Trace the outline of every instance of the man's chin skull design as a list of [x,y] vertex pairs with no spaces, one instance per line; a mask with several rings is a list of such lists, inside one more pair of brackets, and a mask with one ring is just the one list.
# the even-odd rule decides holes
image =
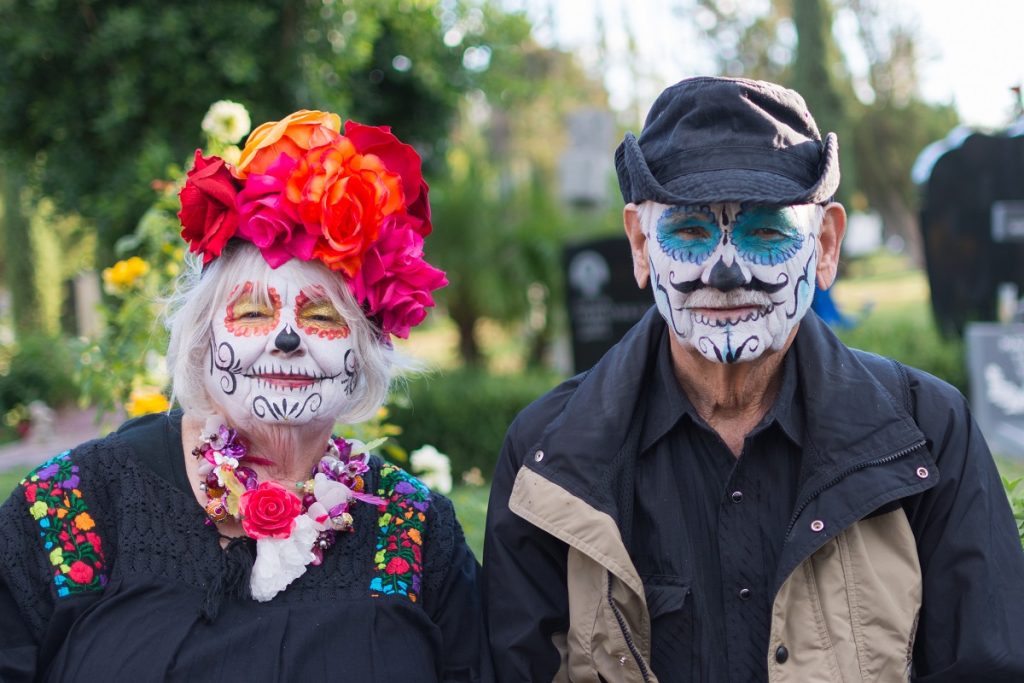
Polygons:
[[314,422],[332,422],[352,399],[359,381],[359,361],[354,350],[347,323],[320,288],[315,286],[303,287],[287,264],[271,274],[266,283],[242,282],[235,286],[215,314],[211,337],[206,389],[213,400],[225,413],[232,425],[242,427],[258,423],[299,425]]
[[812,302],[817,261],[816,240],[822,214],[820,208],[812,205],[777,207],[731,203],[690,206],[671,206],[649,203],[641,207],[641,225],[647,240],[651,281],[657,307],[680,343],[691,346],[709,360],[726,363],[749,361],[781,348]]

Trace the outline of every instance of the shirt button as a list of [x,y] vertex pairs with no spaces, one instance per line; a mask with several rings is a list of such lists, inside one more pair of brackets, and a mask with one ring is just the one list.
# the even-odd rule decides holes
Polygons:
[[743,499],[743,492],[738,490],[731,493],[731,500],[735,503],[740,503]]
[[784,664],[788,659],[789,655],[788,650],[784,645],[779,645],[775,652],[775,658],[778,664]]
[[752,592],[749,588],[742,588],[738,593],[739,598],[742,600],[747,600],[751,598]]

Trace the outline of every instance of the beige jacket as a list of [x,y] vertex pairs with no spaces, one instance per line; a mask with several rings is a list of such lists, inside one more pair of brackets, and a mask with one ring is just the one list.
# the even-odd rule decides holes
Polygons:
[[[855,523],[800,563],[784,582],[774,601],[768,664],[771,683],[895,682],[909,680],[913,642],[921,600],[921,575],[913,535],[902,508]],[[594,681],[595,671],[608,683],[653,683],[657,680],[647,663],[650,656],[650,620],[641,581],[611,518],[525,466],[518,473],[509,504],[513,513],[568,544],[568,586],[571,630],[556,642],[563,659],[556,681]]]

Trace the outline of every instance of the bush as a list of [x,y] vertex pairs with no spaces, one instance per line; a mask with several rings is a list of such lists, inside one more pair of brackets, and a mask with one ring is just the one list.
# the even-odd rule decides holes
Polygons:
[[485,477],[490,478],[508,426],[520,410],[560,381],[560,377],[552,373],[526,373],[515,375],[494,375],[474,370],[457,370],[427,375],[409,382],[407,400],[404,396],[392,403],[391,421],[402,427],[401,442],[406,448],[413,449],[425,444],[431,444],[450,457],[454,479],[459,481],[463,473],[476,466]]
[[839,335],[847,345],[895,359],[906,365],[921,369],[948,382],[965,394],[969,391],[963,341],[943,337],[934,323],[927,304],[895,307],[876,311],[869,314],[852,329],[840,331]]
[[77,395],[77,388],[72,378],[73,363],[64,340],[50,336],[24,336],[14,348],[7,361],[0,370],[0,415],[36,400],[41,400],[51,407],[58,407],[74,400]]

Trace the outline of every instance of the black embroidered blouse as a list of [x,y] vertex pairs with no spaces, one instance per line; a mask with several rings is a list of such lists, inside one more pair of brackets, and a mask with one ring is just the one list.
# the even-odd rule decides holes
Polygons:
[[354,532],[340,535],[320,566],[313,566],[274,599],[262,604],[248,597],[248,574],[254,559],[255,541],[240,538],[222,549],[220,536],[195,501],[180,455],[180,414],[149,416],[128,423],[115,434],[60,454],[35,470],[0,508],[0,680],[91,681],[490,681],[477,580],[479,566],[465,542],[450,502],[399,469],[375,459],[365,477],[367,488],[389,501],[384,508],[360,504],[353,509]]

